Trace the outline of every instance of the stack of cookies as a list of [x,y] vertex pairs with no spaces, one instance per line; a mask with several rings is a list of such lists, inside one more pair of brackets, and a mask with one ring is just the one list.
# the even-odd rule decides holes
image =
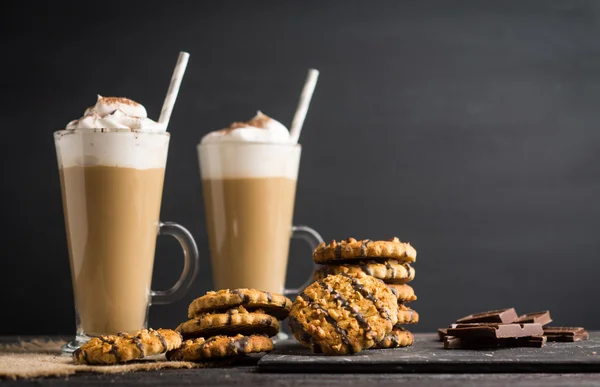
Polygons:
[[167,359],[174,360],[197,361],[262,352],[267,352],[273,349],[273,343],[269,337],[279,334],[279,321],[287,317],[292,305],[291,301],[283,295],[252,289],[226,289],[215,292],[211,291],[195,300],[189,305],[188,312],[189,320],[179,325],[176,329],[185,340],[179,348],[167,352]]
[[[351,275],[364,274],[383,281],[397,298],[398,310],[398,320],[395,324],[393,332],[399,337],[410,335],[412,341],[412,335],[401,326],[405,324],[415,324],[420,320],[417,312],[406,305],[417,298],[413,288],[407,284],[415,278],[415,270],[410,264],[416,261],[416,250],[408,243],[403,243],[397,237],[387,241],[358,240],[350,238],[339,242],[331,241],[328,245],[321,243],[313,253],[313,261],[321,266],[314,272],[314,280],[320,280],[334,274]],[[392,338],[389,343],[379,343],[374,346],[377,348],[398,347]]]
[[234,358],[241,355],[272,351],[274,342],[269,338],[279,333],[279,321],[287,317],[292,304],[288,298],[282,295],[251,289],[227,289],[216,292],[211,291],[190,303],[188,311],[189,320],[179,325],[176,330],[164,329],[144,329],[131,333],[122,332],[118,334],[93,338],[73,353],[75,363],[105,365],[118,364],[141,359],[151,356],[166,353],[167,359],[177,361],[204,361],[225,358]]

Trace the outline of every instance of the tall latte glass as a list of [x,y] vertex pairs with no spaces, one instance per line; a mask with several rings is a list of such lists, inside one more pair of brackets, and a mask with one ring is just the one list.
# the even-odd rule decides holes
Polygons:
[[286,294],[295,293],[299,290],[286,288],[285,283],[290,237],[303,238],[313,250],[322,240],[317,232],[307,227],[292,225],[297,178],[302,146],[295,144],[283,144],[227,141],[218,143],[202,143],[198,145],[199,158],[210,248],[214,283],[216,289],[245,287]]
[[[75,340],[62,349],[67,352],[74,350],[91,336],[129,332],[147,327],[148,308],[150,304],[169,303],[179,298],[187,291],[197,271],[198,254],[196,245],[188,230],[174,223],[159,221],[164,176],[170,137],[169,133],[126,129],[72,129],[55,132],[54,136],[58,160],[67,238],[75,302],[77,332]],[[152,291],[151,286],[156,239],[159,234],[171,235],[178,240],[183,248],[185,263],[181,277],[171,289],[162,292]]]

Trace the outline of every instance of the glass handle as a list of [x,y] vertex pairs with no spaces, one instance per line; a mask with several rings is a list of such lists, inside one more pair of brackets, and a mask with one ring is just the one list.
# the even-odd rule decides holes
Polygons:
[[[319,233],[313,229],[309,227],[305,226],[292,226],[292,239],[300,239],[306,242],[311,250],[311,255],[316,248],[323,240]],[[313,260],[312,270],[309,277],[306,282],[297,288],[284,288],[284,295],[291,295],[300,293],[303,289],[313,282],[312,277],[314,270],[317,266]]]
[[183,297],[188,291],[197,275],[199,267],[199,255],[197,246],[190,232],[182,226],[173,222],[160,222],[158,235],[169,235],[175,238],[180,244],[183,250],[184,256],[184,265],[182,273],[176,283],[169,289],[162,291],[155,291],[151,290],[151,304],[169,304]]

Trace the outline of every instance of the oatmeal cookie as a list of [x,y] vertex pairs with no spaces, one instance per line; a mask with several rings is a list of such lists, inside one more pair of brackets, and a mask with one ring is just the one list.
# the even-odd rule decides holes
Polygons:
[[396,237],[388,241],[374,241],[367,239],[359,241],[353,238],[349,238],[338,242],[334,240],[327,245],[323,242],[313,251],[313,259],[315,263],[324,264],[339,263],[339,261],[370,260],[388,259],[392,258],[400,262],[415,262],[416,258],[416,250],[408,243],[403,243]]
[[414,324],[418,323],[419,319],[419,314],[414,310],[405,306],[406,305],[399,305],[398,318],[398,323],[396,324]]
[[411,302],[417,300],[417,296],[415,294],[414,289],[410,285],[404,284],[386,284],[397,298],[399,303],[403,304]]
[[211,312],[224,311],[238,306],[242,306],[248,310],[261,309],[267,314],[269,314],[281,320],[286,318],[291,308],[291,300],[280,294],[273,293],[252,289],[241,288],[239,289],[225,289],[217,291],[210,291],[195,300],[189,305],[188,312],[188,316],[190,319],[202,314]]
[[208,337],[216,335],[234,335],[239,333],[251,335],[252,334],[265,334],[269,336],[275,336],[279,331],[279,321],[274,317],[265,313],[261,310],[250,312],[241,306],[219,313],[204,313],[179,325],[175,330],[181,333],[184,339],[200,337]]
[[168,360],[182,361],[198,361],[229,357],[246,354],[253,353],[267,352],[273,350],[273,343],[270,338],[260,335],[256,335],[246,336],[239,334],[235,336],[214,336],[207,339],[203,338],[198,338],[184,341],[181,347],[167,352],[166,356]]
[[321,279],[333,274],[345,273],[350,274],[363,273],[381,280],[387,283],[398,284],[403,284],[412,281],[415,276],[415,270],[407,263],[402,263],[395,260],[377,261],[370,261],[358,261],[354,264],[330,265],[323,265],[314,272],[313,277],[314,280]]
[[312,348],[313,352],[322,352],[329,355],[340,355],[356,353],[373,345],[384,338],[398,321],[398,306],[397,299],[386,285],[380,281],[363,273],[358,273],[354,276],[346,273],[342,273],[319,280],[307,287],[296,299],[290,312],[290,327],[296,338],[302,343]]
[[382,349],[397,348],[411,346],[414,341],[414,337],[409,331],[402,327],[395,326],[389,334],[384,337],[384,339],[376,343],[371,349]]
[[150,328],[140,330],[131,334],[122,332],[116,335],[103,336],[97,337],[91,339],[73,353],[73,359],[76,363],[96,365],[108,365],[122,363],[143,358],[147,356],[156,355],[178,348],[182,342],[182,338],[179,333],[169,329],[160,329],[154,330]]

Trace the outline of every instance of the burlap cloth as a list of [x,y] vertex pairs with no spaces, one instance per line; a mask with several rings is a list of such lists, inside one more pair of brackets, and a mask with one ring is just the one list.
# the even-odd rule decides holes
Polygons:
[[162,369],[201,368],[217,364],[187,362],[181,361],[167,361],[163,354],[152,358],[122,365],[104,366],[94,366],[73,364],[71,356],[62,355],[60,349],[64,342],[60,341],[28,340],[12,344],[0,345],[0,379],[10,379],[65,376],[83,372],[110,374]]

